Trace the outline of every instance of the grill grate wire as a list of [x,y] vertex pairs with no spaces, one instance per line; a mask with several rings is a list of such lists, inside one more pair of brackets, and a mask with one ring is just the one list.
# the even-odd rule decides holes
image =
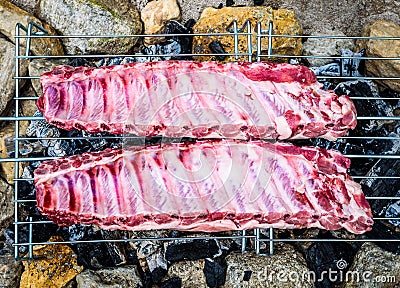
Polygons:
[[[328,241],[337,242],[350,241],[357,242],[376,241],[399,242],[400,239],[300,239],[274,238],[274,229],[256,229],[252,231],[241,231],[241,235],[235,236],[205,236],[170,238],[155,237],[151,238],[119,239],[103,240],[60,241],[33,242],[34,229],[40,229],[40,225],[52,223],[51,221],[34,221],[31,216],[28,221],[21,221],[20,204],[36,202],[34,200],[20,199],[18,191],[20,183],[24,181],[32,181],[32,178],[21,178],[19,163],[53,159],[59,157],[29,157],[25,158],[19,157],[20,142],[27,140],[50,140],[55,138],[49,137],[36,138],[32,137],[21,137],[19,132],[20,128],[20,121],[27,121],[44,119],[43,117],[21,116],[19,109],[21,101],[39,99],[35,96],[21,95],[20,88],[21,81],[35,79],[39,79],[40,75],[28,76],[20,76],[20,70],[21,60],[29,61],[31,59],[87,58],[138,57],[148,57],[148,55],[64,55],[58,56],[30,55],[30,44],[37,38],[118,38],[131,37],[142,38],[146,35],[65,35],[61,36],[47,35],[45,30],[36,23],[30,22],[27,27],[19,23],[15,26],[15,95],[14,99],[15,105],[15,115],[8,117],[0,117],[0,121],[11,121],[15,123],[14,144],[15,157],[11,158],[0,158],[0,162],[14,162],[14,237],[14,255],[16,259],[33,259],[33,246],[48,244],[72,244],[94,242],[118,242],[141,241],[172,241],[188,239],[241,239],[241,251],[245,253],[252,249],[257,254],[261,254],[261,242],[266,243],[268,253],[263,255],[274,254],[274,242],[315,242]],[[340,61],[344,59],[383,60],[400,60],[400,58],[390,58],[346,56],[298,56],[273,54],[272,40],[279,37],[288,38],[346,39],[391,40],[400,41],[400,37],[357,37],[317,35],[313,36],[291,35],[282,35],[274,34],[273,22],[269,22],[266,29],[262,29],[262,23],[258,22],[255,28],[255,36],[249,19],[242,27],[238,27],[238,23],[234,20],[229,26],[226,33],[176,34],[162,34],[152,35],[152,37],[217,36],[224,36],[233,37],[234,43],[234,53],[216,54],[184,54],[172,55],[176,57],[199,56],[234,56],[237,61],[242,56],[247,57],[247,61],[252,62],[254,57],[257,61],[267,60],[273,58],[293,58],[302,59],[313,58],[336,59]],[[343,76],[316,76],[320,79],[367,80],[395,80],[400,81],[400,77]],[[400,155],[370,155],[344,154],[350,158],[400,159]],[[340,138],[368,140],[374,139],[383,140],[400,140],[400,135],[394,136],[375,136],[355,137],[345,136]],[[361,121],[368,120],[385,120],[400,121],[400,116],[377,116],[371,115],[367,117],[358,116],[357,120]],[[239,36],[246,36],[247,48],[246,53],[239,53]],[[400,176],[360,176],[350,175],[355,179],[377,178],[388,179],[399,179]],[[398,98],[353,97],[352,99],[363,100],[400,100]],[[23,242],[19,230],[21,226],[28,226],[28,240]],[[98,135],[87,137],[57,137],[57,139],[69,140],[74,139],[99,139]],[[400,197],[385,197],[365,197],[369,200],[400,200]],[[267,41],[267,54],[262,54],[262,41]],[[374,217],[374,220],[400,220],[400,218]],[[20,255],[20,247],[28,247],[28,255]],[[256,38],[256,49],[254,52],[252,46],[254,35]],[[118,136],[109,136],[100,138],[113,139],[118,138]],[[253,240],[252,247],[248,248],[248,240]],[[166,54],[158,54],[152,56],[173,56]],[[261,236],[261,230],[265,234],[266,238]],[[25,54],[21,53],[23,47],[25,47]]]

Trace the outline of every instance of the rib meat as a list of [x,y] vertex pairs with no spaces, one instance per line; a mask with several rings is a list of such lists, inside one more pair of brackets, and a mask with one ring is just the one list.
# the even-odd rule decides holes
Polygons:
[[213,62],[200,63],[188,61],[161,61],[150,63],[136,63],[100,68],[60,66],[42,75],[40,79],[44,93],[37,102],[37,106],[49,123],[67,130],[75,129],[97,132],[107,131],[116,134],[132,133],[141,136],[193,137],[249,139],[250,138],[303,139],[319,136],[331,140],[346,134],[347,130],[356,126],[356,110],[351,100],[345,95],[339,97],[332,91],[324,91],[313,73],[307,67],[284,64],[274,64],[262,62],[252,63],[234,63],[220,64]]
[[174,143],[143,147],[133,147],[117,150],[108,149],[102,152],[90,153],[44,162],[35,170],[35,180],[38,209],[58,225],[70,225],[74,223],[97,224],[106,229],[126,229],[130,230],[169,229],[210,232],[257,228],[298,228],[315,227],[332,230],[343,228],[357,234],[370,230],[373,223],[371,211],[359,185],[345,172],[351,161],[338,152],[312,147],[298,147],[291,144],[254,141],[247,142],[228,140],[206,140],[194,143]]

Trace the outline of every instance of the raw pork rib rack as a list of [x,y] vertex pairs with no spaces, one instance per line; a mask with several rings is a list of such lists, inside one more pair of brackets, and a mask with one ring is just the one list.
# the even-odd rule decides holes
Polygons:
[[[19,74],[22,62],[36,58],[45,59],[54,59],[58,56],[31,55],[29,44],[46,33],[34,22],[25,27],[19,23],[16,28],[15,39],[16,53],[15,64],[15,117],[1,117],[5,121],[15,121],[15,158],[1,158],[1,162],[13,161],[15,169],[14,200],[15,210],[14,217],[15,233],[14,244],[15,258],[25,258],[29,259],[33,258],[33,250],[36,245],[42,245],[58,243],[65,243],[64,241],[50,242],[46,240],[34,238],[38,231],[43,231],[52,221],[34,218],[26,218],[22,206],[35,204],[37,199],[26,199],[20,193],[26,182],[31,183],[34,179],[22,177],[21,164],[37,161],[48,160],[52,157],[40,157],[28,156],[20,159],[21,152],[20,147],[23,140],[41,141],[52,140],[53,136],[44,137],[21,138],[20,133],[20,125],[25,121],[31,121],[45,119],[41,117],[30,117],[22,114],[19,108],[24,101],[38,100],[30,95],[22,94],[20,88],[27,78],[32,80],[37,79],[42,75],[31,75],[27,77]],[[252,36],[257,38],[257,46],[248,45],[248,50],[244,53],[227,54],[226,56],[233,56],[237,59],[241,56],[246,56],[248,62],[253,61],[255,56],[257,61],[267,61],[271,58],[286,60],[291,55],[275,55],[272,46],[272,42],[279,37],[294,37],[290,35],[276,35],[273,30],[272,22],[268,25],[258,23],[257,27],[252,27],[248,21],[244,28],[240,28],[235,21],[232,30],[225,33],[226,37],[232,37],[235,41],[235,51],[239,51],[238,40],[247,38],[247,43],[252,43]],[[241,248],[243,252],[253,250],[257,253],[266,252],[272,254],[276,243],[299,241],[316,242],[333,240],[327,237],[319,239],[308,239],[302,238],[294,240],[275,232],[274,228],[266,229],[257,229],[251,230],[243,230],[239,235],[231,236],[212,234],[213,239],[232,239],[241,240]],[[356,117],[359,122],[373,120],[400,120],[398,116],[396,118],[374,114],[369,114]],[[361,179],[372,180],[376,178],[380,181],[391,183],[395,181],[384,175],[353,175],[352,176],[357,182]],[[374,134],[356,138],[361,143],[365,143],[377,136],[384,141],[388,141],[390,137]],[[210,236],[199,234],[167,239],[179,241],[183,239],[204,239]],[[336,77],[339,81],[348,80],[356,80],[360,77],[349,75],[345,75],[338,77],[323,76],[318,78],[331,79]],[[110,242],[130,241],[129,242],[141,241],[141,239],[126,237],[106,240]],[[133,55],[84,55],[93,59],[100,59],[104,57],[115,57],[126,56],[137,57]],[[336,242],[364,241],[360,239],[351,237],[344,237],[340,239],[335,239]],[[377,154],[368,156],[368,157],[380,159],[400,157],[396,155],[381,155]],[[351,158],[364,158],[367,156],[356,152],[349,152],[345,156]],[[377,241],[399,242],[398,238],[373,238]],[[372,204],[376,201],[386,201],[381,197],[365,197]],[[374,215],[374,221],[396,219],[389,217],[378,217]],[[356,101],[369,101],[373,102],[377,99],[368,99],[360,96]],[[261,51],[262,44],[269,43],[269,48],[265,52]],[[71,59],[78,59],[83,55],[67,55]],[[73,137],[65,139],[85,140],[89,138],[77,137]],[[165,238],[149,237],[155,241],[167,240]],[[93,135],[89,139],[97,140],[99,136]],[[267,250],[260,250],[262,244],[266,245]],[[73,244],[82,243],[81,241],[71,240]],[[102,240],[94,239],[86,241],[94,242]],[[174,55],[179,60],[182,55]],[[314,36],[323,39],[324,35]],[[352,61],[350,57],[342,60]],[[304,59],[311,56],[299,56]],[[109,138],[117,138],[120,136],[116,135]],[[125,35],[118,35],[118,37],[125,37]],[[340,136],[341,140],[347,136]],[[70,36],[66,35],[62,37],[68,38]],[[398,200],[391,197],[392,201]],[[88,34],[82,36],[88,38]],[[142,34],[136,37],[144,37]],[[266,30],[262,27],[268,26]],[[99,35],[100,38],[106,35]],[[219,56],[217,53],[212,56]],[[192,55],[183,55],[186,57]]]
[[44,93],[38,100],[38,107],[48,122],[66,130],[77,129],[93,132],[107,131],[116,134],[132,133],[141,136],[233,138],[238,139],[256,138],[297,139],[313,138],[318,136],[331,140],[346,134],[347,130],[356,126],[356,110],[351,100],[345,95],[339,97],[332,91],[325,91],[312,72],[304,66],[260,62],[252,63],[236,63],[218,64],[214,62],[170,61],[138,63],[97,68],[60,66],[40,77]]
[[39,211],[61,226],[79,223],[96,224],[104,228],[133,230],[166,229],[215,232],[256,228],[307,228],[314,227],[332,230],[344,228],[355,234],[361,234],[371,229],[373,221],[371,211],[359,185],[347,175],[346,170],[350,165],[350,161],[338,152],[312,147],[299,147],[285,143],[223,141],[212,140],[193,143],[175,143],[158,146],[138,147],[83,154],[44,162],[35,170],[35,184]]

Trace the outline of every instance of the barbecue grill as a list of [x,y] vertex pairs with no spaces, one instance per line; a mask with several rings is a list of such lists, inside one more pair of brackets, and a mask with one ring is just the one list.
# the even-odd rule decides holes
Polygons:
[[[146,37],[142,35],[77,35],[49,36],[44,29],[35,23],[31,23],[26,27],[17,23],[15,30],[15,64],[15,85],[16,89],[14,101],[15,115],[11,117],[0,117],[2,121],[15,121],[14,157],[0,159],[1,162],[13,162],[15,166],[15,194],[14,198],[15,212],[15,236],[14,243],[15,259],[33,259],[33,247],[36,245],[65,243],[72,244],[96,241],[113,242],[144,241],[148,240],[157,241],[173,241],[185,239],[185,237],[173,238],[148,238],[97,240],[91,240],[56,242],[33,242],[33,235],[45,225],[52,221],[36,221],[32,217],[27,220],[21,216],[21,205],[36,201],[21,198],[19,191],[22,182],[34,180],[30,178],[22,178],[19,163],[46,160],[52,157],[20,157],[20,142],[28,140],[50,140],[54,137],[37,138],[33,137],[21,137],[19,131],[20,121],[38,120],[43,118],[33,116],[29,117],[21,116],[20,109],[20,102],[30,100],[34,100],[38,98],[28,95],[22,95],[20,88],[21,81],[28,79],[38,79],[40,75],[22,77],[19,72],[22,60],[28,60],[38,58],[52,59],[57,58],[82,58],[101,59],[107,57],[148,57],[144,55],[66,55],[58,56],[30,55],[30,44],[38,38],[42,37],[53,38],[85,38]],[[310,38],[359,39],[392,40],[400,41],[400,37],[352,37],[320,35],[316,36],[278,35],[274,34],[273,23],[257,23],[256,28],[248,20],[241,28],[235,20],[229,27],[225,33],[199,34],[194,34],[198,36],[223,36],[232,37],[235,45],[234,54],[185,54],[173,55],[177,58],[199,55],[222,56],[233,56],[237,60],[241,57],[246,57],[248,61],[259,61],[273,59],[285,59],[300,60],[315,57],[342,61],[347,60],[351,62],[357,59],[368,60],[400,60],[400,58],[385,58],[354,56],[299,56],[274,54],[272,46],[272,40],[277,37],[294,38]],[[190,237],[190,239],[232,239],[241,242],[241,252],[248,252],[254,249],[256,254],[274,254],[274,243],[282,242],[347,241],[374,241],[400,242],[400,239],[369,239],[365,238],[350,239],[346,238],[338,239],[297,239],[281,238],[274,234],[274,229],[254,229],[254,231],[241,231],[237,236],[202,236]],[[354,75],[331,76],[319,76],[318,79],[356,80],[360,79],[371,80],[396,80],[400,81],[400,77],[367,77]],[[369,115],[357,117],[360,122],[372,120],[385,121],[400,121],[400,116],[389,116]],[[400,159],[400,155],[374,154],[369,155],[351,154],[345,154],[350,158]],[[340,138],[356,138],[361,141],[378,140],[400,140],[400,136],[381,136],[372,135],[363,137],[353,137],[349,136]],[[358,180],[370,178],[379,178],[389,180],[400,179],[400,175],[394,176],[386,176],[352,175],[354,179]],[[351,99],[360,101],[393,100],[400,100],[398,98],[354,97]],[[239,37],[247,37],[247,52],[238,51]],[[400,197],[381,197],[366,197],[369,202],[377,200],[385,200],[389,201],[400,200]],[[176,37],[193,36],[193,34],[159,34],[153,37]],[[267,41],[269,47],[265,53],[261,51],[262,41]],[[400,218],[376,217],[373,220],[400,220]],[[252,46],[253,36],[257,41],[256,49]],[[95,139],[99,136],[91,136],[84,140]],[[28,231],[28,235],[21,235],[22,230]],[[263,241],[266,245],[266,249],[261,249]],[[66,137],[65,140],[78,139],[71,137]],[[22,55],[22,47],[27,47]],[[26,255],[20,251],[29,251]],[[119,136],[111,136],[108,138],[116,138]],[[23,226],[27,229],[19,229]],[[156,55],[160,56],[170,56],[168,55]]]

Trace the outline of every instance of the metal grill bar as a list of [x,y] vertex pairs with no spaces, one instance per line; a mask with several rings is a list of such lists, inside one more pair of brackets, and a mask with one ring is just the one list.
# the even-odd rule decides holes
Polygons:
[[[260,54],[260,57],[267,57],[286,58],[290,58],[309,59],[309,58],[316,59],[333,59],[331,60],[347,59],[350,57],[346,56],[334,56],[314,55],[316,56],[310,55],[298,55],[294,56],[294,55],[273,54],[272,54]],[[353,56],[350,58],[354,59],[371,60],[397,60],[400,58],[398,57],[385,57],[357,56]]]
[[[338,79],[359,80],[400,80],[400,77],[382,77],[360,76],[317,76],[317,79]],[[247,53],[243,53],[233,54],[226,53],[224,54],[205,54],[203,55],[212,56],[246,56],[251,57],[251,54]],[[18,79],[40,79],[40,77],[38,76],[19,76]],[[176,57],[176,55],[166,54],[162,54],[164,55],[156,55],[159,56],[172,56]],[[131,58],[140,57],[148,57],[148,55],[144,56],[126,56],[129,57],[133,57]],[[372,99],[376,99],[378,98],[370,97],[368,98]],[[364,100],[364,98],[360,98],[360,100]],[[396,99],[396,97],[392,98],[389,99]],[[64,57],[59,57],[62,58],[66,58]],[[264,56],[262,57],[266,57],[268,56]],[[68,57],[71,58],[73,57]],[[272,57],[267,57],[270,58]],[[21,58],[24,59],[26,58]]]
[[[62,157],[54,157],[46,156],[48,157],[43,156],[45,157],[40,157],[20,158],[0,158],[0,163],[5,162],[32,162],[49,160],[58,159]],[[400,159],[400,155],[362,155],[346,154],[342,154],[344,155],[348,158],[368,158],[387,159]]]
[[[17,23],[15,30],[15,84],[16,90],[14,100],[16,109],[13,117],[0,117],[0,121],[11,121],[15,122],[14,150],[16,157],[7,159],[0,159],[0,162],[15,162],[14,185],[15,190],[14,195],[15,258],[32,259],[33,255],[33,246],[47,244],[68,244],[89,243],[93,240],[71,241],[33,242],[34,229],[38,229],[41,225],[53,223],[46,220],[35,220],[31,217],[26,221],[19,221],[19,204],[35,203],[35,199],[19,199],[18,190],[20,181],[33,181],[33,178],[20,178],[19,163],[56,159],[59,157],[39,157],[19,158],[19,151],[22,141],[50,140],[56,137],[23,137],[19,135],[19,121],[31,121],[45,119],[41,117],[32,117],[20,116],[19,105],[22,101],[39,99],[38,97],[29,95],[20,95],[19,89],[21,80],[38,80],[40,75],[23,76],[19,74],[20,61],[35,59],[71,59],[80,58],[97,59],[119,57],[148,57],[152,55],[117,55],[113,54],[103,55],[64,55],[56,56],[30,55],[30,43],[37,38],[61,39],[70,38],[140,38],[147,37],[147,35],[67,35],[61,36],[45,35],[46,30],[34,23],[29,23],[27,28]],[[246,21],[242,27],[238,27],[238,23],[234,20],[225,33],[212,33],[213,36],[223,36],[232,37],[234,42],[234,53],[214,54],[181,54],[177,55],[165,54],[156,56],[188,57],[193,56],[233,56],[237,60],[241,57],[246,57],[247,61],[260,61],[264,59],[279,58],[295,58],[299,59],[320,58],[339,61],[350,58],[345,56],[328,56],[282,55],[274,54],[272,44],[274,38],[327,39],[380,40],[400,41],[400,37],[358,37],[315,35],[311,36],[295,35],[278,35],[274,33],[272,21],[266,24],[267,29],[263,29],[262,23],[257,23],[254,33],[250,21]],[[150,241],[170,241],[190,239],[241,239],[241,250],[244,254],[248,249],[249,239],[254,240],[254,250],[258,255],[261,251],[260,242],[270,243],[267,249],[269,254],[274,254],[274,243],[281,242],[319,242],[323,241],[340,242],[380,242],[384,241],[391,242],[399,242],[400,239],[366,239],[362,238],[350,239],[284,239],[277,236],[272,229],[254,229],[254,231],[242,231],[240,236],[209,236],[170,238],[155,238],[94,240],[98,242],[127,242]],[[360,80],[400,80],[400,77],[348,76],[318,76],[317,79]],[[392,136],[368,136],[360,137],[344,136],[339,139],[382,140],[400,140],[400,135]],[[382,154],[367,155],[347,154],[348,158],[400,159],[400,155],[388,155]],[[400,121],[400,116],[370,116],[358,116],[359,121],[377,120],[384,121]],[[118,139],[120,136],[110,136],[102,137],[91,136],[87,137],[57,137],[57,139],[62,140]],[[28,241],[19,241],[18,226],[28,225]],[[400,179],[400,176],[353,176],[354,179]],[[396,57],[361,57],[356,56],[351,59],[374,60],[382,60],[387,61],[400,59]],[[399,100],[400,98],[352,97],[353,100],[365,101],[370,100]],[[239,37],[245,37],[247,41],[247,51],[239,51],[238,45]],[[178,37],[193,36],[193,34],[158,34],[153,37]],[[365,197],[369,200],[400,200],[400,197]],[[28,257],[19,257],[19,247],[28,247]],[[374,220],[400,220],[400,218],[380,217],[375,217]],[[21,39],[25,41],[25,55],[21,54]],[[263,40],[267,41],[267,51],[262,51],[262,44]],[[211,33],[200,33],[196,36],[211,36]],[[253,37],[256,37],[255,49],[253,49]],[[127,138],[139,138],[136,136],[123,136]]]
[[[119,54],[106,54],[104,55],[61,55],[55,56],[57,55],[49,56],[38,56],[34,55],[28,56],[17,56],[21,59],[44,59],[42,58],[51,59],[58,59],[85,58],[105,58],[126,57],[146,58],[150,55],[135,55],[127,54],[123,55]],[[172,56],[175,57],[181,57],[202,56],[247,56],[250,54],[248,53],[240,53],[238,52],[237,54],[233,53],[219,53],[221,54],[212,53],[204,54],[206,53],[192,54],[157,54],[157,56],[168,57]]]
[[[60,140],[80,140],[101,139],[118,139],[121,137],[117,136],[84,136],[86,137],[80,136],[76,136],[78,137],[39,137],[41,138],[35,137],[16,137],[15,139],[19,141],[45,140],[59,139]],[[400,140],[400,135],[399,137],[395,136],[362,136],[358,137],[354,136],[345,136],[337,138],[340,139],[355,139],[366,140],[366,139],[370,140],[374,139],[377,140]],[[137,138],[139,137],[135,136],[124,135],[124,138]]]
[[[15,53],[16,57],[19,56],[20,54],[20,39],[16,37],[15,42]],[[19,76],[20,58],[15,58],[15,77],[18,77]],[[15,96],[17,98],[19,97],[19,79],[15,78]],[[14,205],[14,223],[18,222],[18,216],[19,218],[18,209],[18,205]],[[14,199],[18,199],[18,180],[14,185]],[[15,34],[16,36],[20,35],[20,31],[23,26],[18,23],[15,28]],[[15,137],[19,137],[19,123],[16,119],[15,124]],[[19,178],[19,165],[15,163],[14,167],[15,171],[14,178]],[[14,149],[17,153],[19,150],[19,143],[16,139]],[[14,248],[14,257],[18,259],[18,249]],[[14,239],[14,243],[18,243],[18,233],[13,233],[15,234]],[[19,100],[17,99],[15,101],[15,106],[19,108]],[[14,231],[18,231],[18,224],[14,224]],[[15,112],[15,117],[18,118],[18,108]],[[15,155],[19,155],[18,153]]]
[[[279,34],[269,33],[269,26],[267,30],[261,29],[261,25],[259,30],[257,29],[259,37],[262,38],[268,37],[270,35],[274,38],[292,38],[311,39],[315,38],[320,39],[341,39],[364,40],[382,40],[386,41],[395,40],[400,40],[400,37],[396,37],[390,36],[384,37],[372,36],[374,37],[366,36],[351,36],[329,35],[297,35]],[[27,35],[16,35],[15,38],[33,38],[54,38],[58,39],[69,38],[141,38],[148,37],[148,35],[138,34],[132,34],[124,35],[120,34],[106,35],[50,35],[33,34],[29,36]],[[153,34],[150,36],[159,37],[180,37],[193,36],[193,34],[183,34]],[[210,36],[210,34],[214,36],[233,36],[230,32],[221,33],[198,33],[194,34],[197,36]],[[249,32],[239,32],[238,35],[240,36],[249,34]],[[27,32],[26,27],[23,31]],[[35,26],[40,27],[39,24]],[[228,25],[228,30],[230,27]]]

